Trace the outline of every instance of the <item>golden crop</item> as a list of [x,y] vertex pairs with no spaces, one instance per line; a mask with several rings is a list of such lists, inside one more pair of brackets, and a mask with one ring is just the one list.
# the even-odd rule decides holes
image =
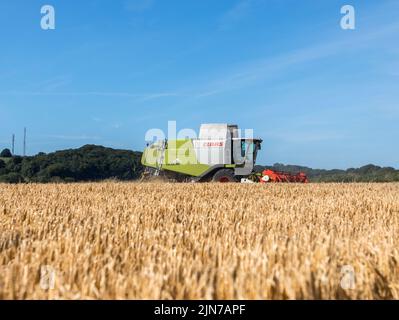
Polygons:
[[399,298],[399,184],[339,184],[277,185],[122,183],[109,182],[88,184],[16,185],[0,185],[0,299],[269,299],[380,299]]

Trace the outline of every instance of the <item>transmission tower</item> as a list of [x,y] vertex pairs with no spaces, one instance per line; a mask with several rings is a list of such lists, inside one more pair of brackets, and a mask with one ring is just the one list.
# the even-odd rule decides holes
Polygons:
[[24,134],[23,149],[23,155],[25,158],[26,154],[26,128],[24,128]]
[[14,155],[15,147],[15,134],[13,134],[12,137],[12,155]]

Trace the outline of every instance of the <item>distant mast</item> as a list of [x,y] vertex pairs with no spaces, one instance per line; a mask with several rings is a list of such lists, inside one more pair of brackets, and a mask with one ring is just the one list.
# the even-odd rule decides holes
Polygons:
[[15,134],[12,134],[12,155],[14,155],[15,149]]
[[24,129],[24,134],[23,149],[23,155],[25,158],[26,154],[26,126]]

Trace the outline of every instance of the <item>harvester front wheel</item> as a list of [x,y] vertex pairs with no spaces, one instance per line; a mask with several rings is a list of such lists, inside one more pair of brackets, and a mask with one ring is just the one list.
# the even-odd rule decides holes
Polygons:
[[227,183],[232,182],[237,182],[236,178],[234,175],[233,171],[229,169],[221,169],[215,173],[212,179],[213,182]]

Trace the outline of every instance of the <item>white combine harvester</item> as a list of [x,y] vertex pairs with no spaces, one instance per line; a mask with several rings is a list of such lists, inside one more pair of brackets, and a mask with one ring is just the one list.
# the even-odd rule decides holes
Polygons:
[[142,163],[145,167],[144,177],[157,176],[163,176],[178,181],[187,181],[198,182],[202,181],[227,182],[259,182],[263,183],[270,182],[307,182],[306,174],[302,173],[294,175],[284,172],[278,172],[266,169],[262,174],[254,172],[257,154],[261,147],[262,140],[251,137],[243,137],[237,125],[219,124],[202,124],[198,139],[165,140],[157,141],[148,146],[143,152]]
[[157,141],[146,148],[142,157],[142,163],[146,168],[146,175],[162,175],[170,177],[177,180],[200,181],[237,182],[252,175],[258,151],[261,147],[261,139],[242,137],[237,125],[219,124],[203,124],[200,128],[199,139],[167,140]]

